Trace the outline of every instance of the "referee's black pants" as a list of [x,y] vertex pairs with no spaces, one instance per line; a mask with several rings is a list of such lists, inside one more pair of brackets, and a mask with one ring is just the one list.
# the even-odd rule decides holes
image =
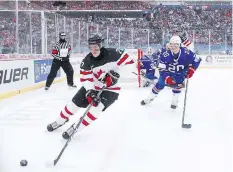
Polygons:
[[67,78],[67,84],[71,86],[75,85],[74,84],[73,79],[74,71],[72,66],[69,61],[70,60],[63,61],[55,59],[54,59],[52,63],[51,69],[49,74],[47,78],[46,85],[46,87],[50,87],[54,80],[57,74],[57,72],[60,68],[61,66],[62,68],[66,74]]

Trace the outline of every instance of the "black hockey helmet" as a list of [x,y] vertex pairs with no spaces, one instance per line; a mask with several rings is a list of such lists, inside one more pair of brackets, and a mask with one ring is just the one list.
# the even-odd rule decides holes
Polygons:
[[65,40],[66,36],[66,33],[64,32],[60,32],[59,35],[59,39],[61,40]]
[[88,44],[96,44],[100,45],[100,48],[102,46],[102,42],[105,40],[102,38],[102,34],[98,33],[96,33],[92,35],[88,38]]

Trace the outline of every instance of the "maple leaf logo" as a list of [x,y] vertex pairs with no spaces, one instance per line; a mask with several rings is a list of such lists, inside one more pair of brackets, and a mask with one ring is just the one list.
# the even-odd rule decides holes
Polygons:
[[101,68],[99,71],[96,71],[98,72],[93,75],[98,79],[101,75],[103,72]]

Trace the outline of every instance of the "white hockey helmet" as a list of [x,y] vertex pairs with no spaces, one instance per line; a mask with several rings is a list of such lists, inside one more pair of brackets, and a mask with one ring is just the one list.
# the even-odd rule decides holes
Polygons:
[[180,45],[182,42],[180,37],[178,36],[172,36],[169,42],[169,43],[178,44]]

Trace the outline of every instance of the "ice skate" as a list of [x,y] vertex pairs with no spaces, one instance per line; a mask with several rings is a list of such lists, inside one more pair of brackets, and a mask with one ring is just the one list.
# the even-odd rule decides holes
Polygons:
[[75,123],[69,127],[64,133],[63,131],[62,137],[65,139],[69,139],[71,135],[75,132],[75,128],[73,127],[75,127]]
[[173,109],[176,109],[178,106],[178,100],[179,94],[174,94],[173,92],[172,102],[170,107]]
[[69,121],[68,119],[63,123],[61,123],[61,124],[56,121],[55,121],[52,123],[47,125],[47,129],[50,133],[51,132],[59,128],[65,124],[65,123]]
[[74,84],[72,85],[68,85],[69,90],[70,89],[76,88],[78,87]]
[[157,98],[157,95],[152,92],[151,92],[149,96],[147,96],[149,97],[141,101],[141,105],[145,105],[148,104],[153,101],[156,96]]

